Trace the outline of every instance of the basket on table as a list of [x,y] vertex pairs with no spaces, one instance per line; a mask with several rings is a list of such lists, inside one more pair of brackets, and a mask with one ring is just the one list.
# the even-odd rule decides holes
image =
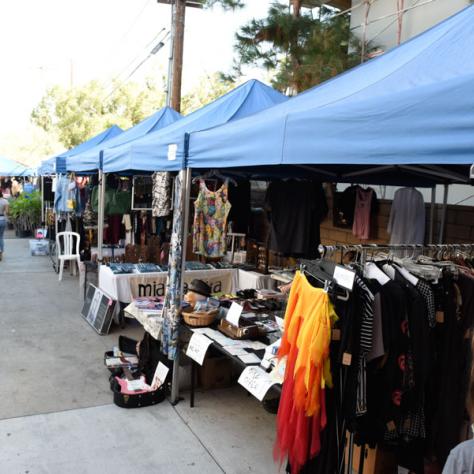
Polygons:
[[211,325],[214,321],[219,312],[218,308],[208,311],[199,311],[195,312],[183,311],[182,314],[184,320],[187,325],[194,327],[203,327]]

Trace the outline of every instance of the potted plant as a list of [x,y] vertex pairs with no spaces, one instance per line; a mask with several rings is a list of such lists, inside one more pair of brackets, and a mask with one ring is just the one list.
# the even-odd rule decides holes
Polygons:
[[9,202],[9,219],[14,225],[17,236],[22,238],[31,236],[34,230],[40,226],[41,220],[41,197],[39,191],[35,191],[29,194],[24,193]]

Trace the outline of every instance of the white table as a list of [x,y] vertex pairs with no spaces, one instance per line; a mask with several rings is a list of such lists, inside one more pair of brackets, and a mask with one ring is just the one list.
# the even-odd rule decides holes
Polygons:
[[162,329],[163,317],[158,315],[151,315],[142,310],[138,309],[135,305],[135,303],[131,303],[124,309],[124,313],[126,317],[135,318],[154,339],[160,340],[161,334]]
[[[114,274],[108,266],[101,265],[99,271],[99,288],[110,295],[114,299],[124,303],[130,303],[134,297],[143,296],[164,296],[166,285],[167,272],[158,272],[138,274]],[[184,276],[185,290],[187,285],[194,279],[201,279],[207,282],[211,286],[213,293],[221,292],[228,293],[234,293],[239,287],[239,274],[237,269],[217,269],[215,270],[200,270],[186,271]]]
[[[158,272],[139,274],[114,274],[108,266],[101,265],[99,269],[99,288],[108,294],[114,299],[124,303],[130,303],[134,296],[164,296],[165,292],[167,272]],[[201,279],[209,283],[214,293],[222,292],[227,293],[234,293],[239,289],[274,289],[275,283],[270,275],[264,275],[256,272],[237,269],[217,269],[215,270],[200,270],[186,271],[184,279],[185,287],[194,279]]]
[[271,275],[266,275],[253,271],[239,270],[238,271],[238,288],[242,290],[247,289],[274,289],[276,285],[274,281],[271,277]]

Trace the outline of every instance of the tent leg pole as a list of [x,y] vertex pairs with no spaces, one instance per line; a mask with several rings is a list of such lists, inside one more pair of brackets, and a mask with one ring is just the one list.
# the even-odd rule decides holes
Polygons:
[[[191,174],[191,169],[187,168],[188,169],[180,171],[180,179],[182,190],[181,208],[183,211],[182,229],[180,230],[182,237],[181,262],[181,280],[179,283],[179,289],[180,300],[182,299],[185,267],[188,232],[188,228],[190,209],[190,202]],[[171,398],[171,402],[174,406],[179,400],[179,393],[180,389],[179,384],[179,373],[180,369],[179,362],[179,350],[178,348],[173,364],[173,372]]]
[[40,179],[41,193],[41,219],[42,225],[44,228],[45,216],[45,212],[44,193],[44,178],[42,175]]
[[101,169],[99,172],[99,182],[98,205],[98,234],[97,238],[98,254],[98,260],[99,264],[102,264],[103,256],[103,241],[104,221],[104,217],[105,185],[105,180],[106,176]]
[[433,186],[433,187],[431,191],[431,200],[430,219],[429,240],[429,244],[433,244],[434,236],[434,222],[435,218],[436,198],[436,186]]
[[439,244],[443,244],[445,236],[446,219],[447,211],[447,205],[448,197],[449,185],[445,183],[444,188],[443,205],[442,212],[442,216],[440,232],[439,239]]

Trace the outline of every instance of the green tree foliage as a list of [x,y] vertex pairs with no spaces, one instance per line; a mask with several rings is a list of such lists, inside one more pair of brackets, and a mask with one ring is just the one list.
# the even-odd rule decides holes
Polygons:
[[97,81],[92,81],[80,87],[66,88],[55,86],[49,89],[32,112],[31,117],[33,122],[47,132],[56,135],[61,143],[68,149],[77,145],[114,124],[126,129],[136,124],[164,105],[165,99],[163,84],[148,80],[144,86],[133,83],[129,83],[119,86],[112,93],[101,83]]
[[[130,83],[120,86],[112,95],[100,82],[92,81],[83,86],[67,89],[57,86],[50,88],[32,112],[32,121],[51,136],[57,136],[62,144],[67,148],[76,146],[114,124],[126,129],[140,122],[164,105],[165,101],[164,86],[149,81],[144,85]],[[232,80],[224,79],[217,73],[201,79],[191,91],[183,96],[182,103],[182,110],[185,115],[209,103],[232,89],[235,85]]]
[[242,65],[259,65],[275,72],[273,85],[283,91],[299,92],[324,81],[348,69],[358,63],[360,56],[358,52],[359,46],[350,31],[350,20],[348,15],[335,16],[332,10],[322,7],[318,18],[314,18],[311,11],[299,9],[300,3],[292,0],[293,7],[291,11],[289,5],[277,2],[270,6],[267,17],[263,19],[254,19],[242,27],[237,35],[235,48],[238,55],[236,70],[238,74]]
[[208,7],[211,7],[215,5],[219,5],[223,8],[227,10],[233,10],[238,8],[242,8],[246,5],[245,4],[244,0],[204,0],[204,5]]

